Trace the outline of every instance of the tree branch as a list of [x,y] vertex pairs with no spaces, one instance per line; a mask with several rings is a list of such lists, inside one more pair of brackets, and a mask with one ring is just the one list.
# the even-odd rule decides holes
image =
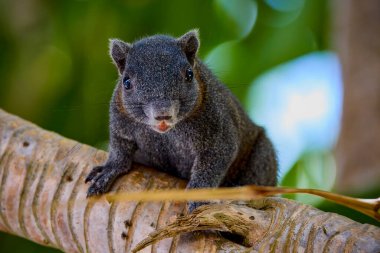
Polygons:
[[[61,249],[66,252],[131,252],[141,240],[141,248],[155,242],[142,252],[240,252],[310,250],[332,252],[345,249],[352,251],[380,252],[380,229],[374,226],[361,224],[339,215],[323,212],[314,208],[291,201],[277,198],[268,198],[251,202],[223,204],[204,207],[190,215],[176,219],[184,210],[184,202],[107,202],[104,197],[91,202],[86,199],[86,191],[88,186],[84,184],[84,178],[91,168],[104,162],[107,154],[92,147],[78,143],[42,129],[17,117],[0,110],[0,230],[23,237],[41,244]],[[113,192],[127,192],[158,189],[184,188],[185,182],[166,174],[135,164],[134,169],[119,180],[113,187]],[[179,232],[201,230],[213,229],[241,234],[243,247],[213,233],[188,233],[180,236]],[[172,236],[175,237],[159,241],[156,240]],[[144,241],[150,232],[155,232]],[[164,226],[174,221],[173,225]]]

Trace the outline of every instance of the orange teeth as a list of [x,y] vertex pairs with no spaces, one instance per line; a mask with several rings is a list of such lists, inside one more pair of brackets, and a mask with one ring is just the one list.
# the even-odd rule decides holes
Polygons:
[[161,121],[157,126],[158,129],[163,132],[167,130],[169,127],[166,123],[165,121]]

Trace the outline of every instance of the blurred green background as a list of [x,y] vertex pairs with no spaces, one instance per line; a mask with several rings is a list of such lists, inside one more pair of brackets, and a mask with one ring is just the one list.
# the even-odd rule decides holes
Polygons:
[[[199,28],[201,39],[200,56],[241,101],[252,118],[266,127],[279,152],[280,166],[280,181],[283,186],[310,187],[331,190],[335,179],[335,161],[331,151],[334,147],[339,130],[342,101],[342,90],[339,61],[331,49],[331,13],[330,2],[325,0],[204,0],[182,1],[157,0],[123,1],[87,0],[68,1],[25,0],[12,1],[0,0],[0,108],[62,135],[106,150],[108,138],[108,103],[118,74],[108,55],[108,39],[117,37],[129,42],[148,35],[162,33],[178,36],[193,28]],[[51,252],[55,251],[15,237],[0,233],[0,252]],[[292,196],[301,201],[313,204],[322,209],[341,213],[362,222],[375,222],[353,211],[307,196]],[[302,96],[308,97],[308,113],[294,109],[300,106],[291,104]],[[326,104],[326,108],[313,111],[320,102]],[[365,197],[373,196],[369,192]],[[279,115],[286,115],[286,120]]]

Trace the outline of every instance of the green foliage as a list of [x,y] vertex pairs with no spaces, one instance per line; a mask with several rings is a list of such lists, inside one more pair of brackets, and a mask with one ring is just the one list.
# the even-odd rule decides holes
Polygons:
[[217,0],[213,2],[215,2],[216,10],[220,12],[221,17],[220,19],[223,24],[227,27],[229,31],[233,31],[236,38],[242,38],[248,35],[252,29],[254,25],[257,18],[258,9],[257,8],[257,4],[255,1],[247,0],[237,0],[233,1],[227,0]]
[[[299,188],[311,188],[323,190],[327,191],[331,191],[335,181],[336,170],[335,161],[331,153],[326,151],[323,152],[319,151],[315,151],[303,155],[299,161],[293,167],[284,177],[281,183],[282,186],[294,187]],[[286,197],[309,204],[314,205],[319,203],[323,200],[320,197],[302,194],[294,194],[292,195],[287,195]]]

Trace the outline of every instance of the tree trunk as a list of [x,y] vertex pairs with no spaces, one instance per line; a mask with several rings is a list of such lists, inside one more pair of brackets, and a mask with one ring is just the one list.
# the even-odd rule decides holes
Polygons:
[[[23,237],[38,243],[60,249],[66,252],[129,252],[151,232],[158,230],[142,243],[141,248],[155,242],[140,252],[267,252],[271,250],[275,252],[292,251],[328,252],[349,251],[380,252],[380,229],[374,226],[360,224],[345,217],[330,213],[325,213],[312,207],[280,198],[268,198],[258,201],[236,204],[223,204],[204,207],[190,215],[176,219],[184,210],[184,203],[174,202],[118,202],[108,203],[103,197],[90,202],[86,197],[87,186],[83,180],[93,166],[104,163],[107,153],[41,129],[34,125],[0,110],[0,230]],[[112,191],[135,191],[185,187],[185,182],[163,173],[134,164],[134,169],[119,180],[113,187]],[[188,233],[180,236],[182,232],[214,228],[225,231],[232,231],[241,235],[244,246],[229,241],[213,233]],[[168,223],[177,221],[167,229],[161,229]],[[155,240],[175,236],[161,241]]]
[[344,89],[344,101],[341,133],[336,152],[338,167],[337,189],[342,192],[361,192],[373,189],[379,185],[380,173],[380,52],[380,1],[374,0],[359,1],[355,0],[337,0],[334,9],[336,26],[334,32],[336,45],[341,61],[343,69]]

